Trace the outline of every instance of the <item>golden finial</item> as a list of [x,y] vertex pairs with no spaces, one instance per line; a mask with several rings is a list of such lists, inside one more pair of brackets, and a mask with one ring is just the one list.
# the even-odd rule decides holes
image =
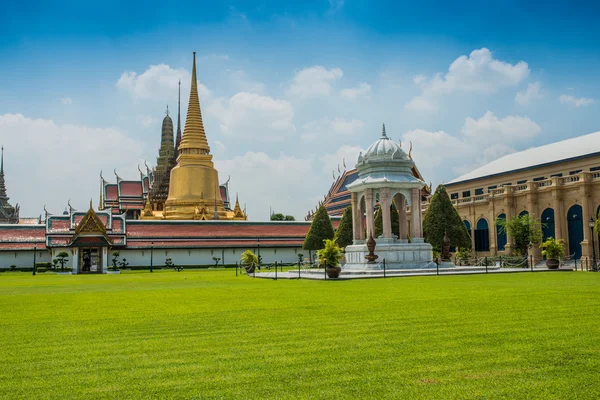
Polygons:
[[91,211],[93,208],[93,201],[91,197],[90,200],[90,204],[89,202],[90,208]]
[[201,154],[208,154],[210,150],[206,136],[205,130],[203,124],[197,85],[196,62],[196,54],[194,51],[190,95],[188,106],[188,110],[182,140],[179,146],[180,153],[185,154],[185,149],[197,149],[201,150]]

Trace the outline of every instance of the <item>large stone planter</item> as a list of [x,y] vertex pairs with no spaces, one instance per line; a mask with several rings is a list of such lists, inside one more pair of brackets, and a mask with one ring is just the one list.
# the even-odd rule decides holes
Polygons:
[[341,273],[341,267],[337,266],[338,267],[327,267],[326,270],[327,277],[332,279],[339,278],[339,277]]
[[560,264],[560,261],[556,259],[549,259],[547,260],[546,261],[546,265],[548,268],[549,269],[558,269]]

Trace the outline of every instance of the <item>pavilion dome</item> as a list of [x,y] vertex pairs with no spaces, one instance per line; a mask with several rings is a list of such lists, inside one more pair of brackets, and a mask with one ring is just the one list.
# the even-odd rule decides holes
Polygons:
[[362,164],[372,162],[388,161],[403,162],[412,165],[413,162],[402,148],[400,144],[394,141],[387,136],[385,129],[385,125],[384,123],[381,137],[376,141],[370,145],[364,154],[359,155],[358,164]]

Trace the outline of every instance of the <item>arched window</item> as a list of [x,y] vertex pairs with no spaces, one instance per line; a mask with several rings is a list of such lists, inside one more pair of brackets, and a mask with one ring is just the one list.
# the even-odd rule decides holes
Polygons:
[[551,208],[547,208],[542,212],[541,217],[542,228],[543,238],[545,240],[550,237],[555,238],[555,221],[554,210]]
[[478,220],[474,234],[475,238],[475,250],[478,252],[484,252],[489,251],[489,231],[488,222],[483,218]]
[[470,235],[471,233],[471,226],[469,221],[465,220],[463,220],[463,222],[466,228],[469,233]]
[[529,212],[526,210],[522,211],[519,215],[521,217],[527,215],[529,215]]
[[569,254],[574,254],[576,259],[581,258],[582,252],[581,243],[583,240],[584,235],[583,232],[583,228],[582,207],[577,204],[571,207],[568,211],[567,217],[568,227]]
[[[505,246],[507,242],[507,237],[505,229],[500,227],[497,223],[496,225],[497,247],[499,251],[505,250]],[[496,218],[499,220],[506,220],[506,214],[502,213]]]

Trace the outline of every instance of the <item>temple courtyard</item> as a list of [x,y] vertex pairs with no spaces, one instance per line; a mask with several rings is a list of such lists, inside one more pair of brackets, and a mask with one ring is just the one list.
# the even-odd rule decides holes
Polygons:
[[450,398],[597,398],[600,394],[597,378],[600,367],[599,332],[600,274],[582,272],[438,276],[341,281],[279,280],[251,279],[231,270],[124,272],[119,275],[60,275],[17,272],[0,274],[0,398]]

